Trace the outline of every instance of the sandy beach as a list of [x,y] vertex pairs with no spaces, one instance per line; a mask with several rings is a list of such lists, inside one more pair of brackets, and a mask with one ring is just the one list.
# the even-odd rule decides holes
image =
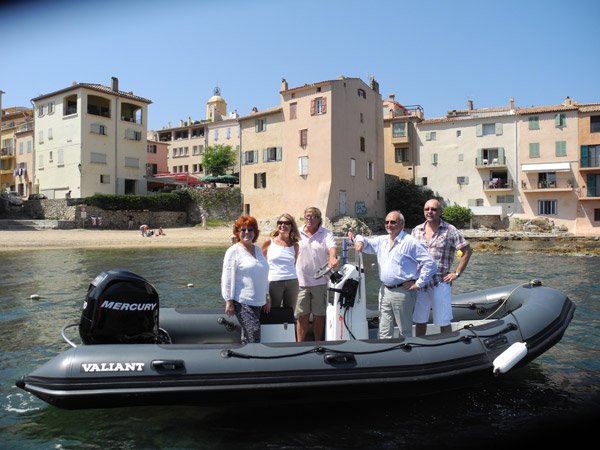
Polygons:
[[231,227],[217,227],[205,229],[201,227],[182,227],[165,229],[165,236],[141,237],[139,229],[131,230],[74,229],[68,230],[50,229],[46,230],[0,230],[0,251],[19,251],[29,249],[34,249],[38,250],[67,248],[71,249],[118,248],[150,248],[224,246],[230,245]]

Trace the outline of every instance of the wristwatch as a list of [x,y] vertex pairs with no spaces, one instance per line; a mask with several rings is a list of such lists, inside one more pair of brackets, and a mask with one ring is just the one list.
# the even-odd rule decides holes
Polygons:
[[460,275],[458,272],[455,272],[456,277],[458,278]]

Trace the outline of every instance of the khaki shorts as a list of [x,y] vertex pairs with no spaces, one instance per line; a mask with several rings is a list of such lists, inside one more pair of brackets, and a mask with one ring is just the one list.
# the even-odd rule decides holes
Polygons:
[[326,315],[327,292],[327,284],[322,285],[306,287],[300,287],[298,295],[298,300],[296,305],[295,314],[298,317],[306,315],[312,312],[313,315],[324,316]]

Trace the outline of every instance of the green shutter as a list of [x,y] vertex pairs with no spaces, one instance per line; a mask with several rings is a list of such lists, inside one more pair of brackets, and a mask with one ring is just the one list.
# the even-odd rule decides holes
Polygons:
[[263,162],[267,162],[268,160],[268,150],[267,148],[263,148]]
[[529,129],[532,130],[539,129],[539,117],[537,116],[533,116],[535,117],[529,117]]
[[476,199],[468,199],[468,205],[469,207],[473,207],[477,206],[477,204]]
[[505,151],[503,147],[499,147],[498,150],[498,164],[500,165],[504,165],[506,164],[505,157]]
[[555,146],[555,156],[565,156],[567,155],[566,148],[566,141],[556,141]]
[[437,153],[433,153],[432,156],[432,164],[434,164],[434,165],[438,163],[438,155]]
[[596,174],[587,174],[587,197],[595,197],[596,195]]
[[476,129],[476,136],[479,137],[483,136],[483,125],[481,124],[477,124]]
[[529,156],[532,157],[539,157],[540,155],[539,147],[539,143],[530,143],[529,146]]
[[244,165],[246,164],[246,153],[242,151],[241,154],[241,164]]
[[281,161],[282,157],[282,147],[276,147],[276,159],[277,161]]
[[253,150],[253,159],[254,163],[257,163],[258,161],[258,150]]
[[482,150],[483,149],[479,148],[477,150],[477,158],[476,165],[479,166],[483,165]]
[[589,167],[589,159],[588,146],[583,144],[580,148],[580,167]]
[[495,123],[495,134],[498,135],[502,135],[503,133],[503,124],[501,123]]

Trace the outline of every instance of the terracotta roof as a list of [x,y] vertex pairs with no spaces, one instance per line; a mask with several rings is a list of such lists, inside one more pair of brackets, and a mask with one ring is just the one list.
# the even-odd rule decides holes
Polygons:
[[283,111],[283,107],[279,106],[275,107],[274,107],[260,111],[254,112],[248,115],[239,117],[239,120],[242,120],[256,117],[275,113]]
[[579,109],[579,105],[577,104],[568,106],[562,105],[555,105],[535,107],[525,108],[516,108],[516,113],[524,115],[527,114],[534,114],[547,113],[561,111],[571,111]]
[[57,91],[42,95],[32,99],[34,102],[45,98],[80,88],[84,88],[97,91],[103,93],[130,99],[150,104],[152,103],[152,101],[135,95],[131,92],[118,91],[116,92],[109,87],[98,84],[82,83],[73,83],[73,85],[63,89]]

